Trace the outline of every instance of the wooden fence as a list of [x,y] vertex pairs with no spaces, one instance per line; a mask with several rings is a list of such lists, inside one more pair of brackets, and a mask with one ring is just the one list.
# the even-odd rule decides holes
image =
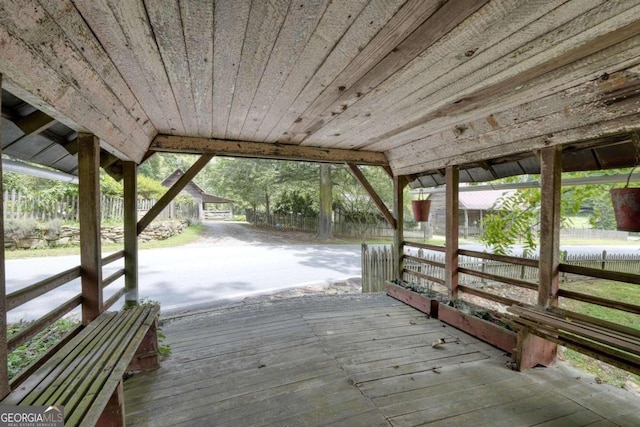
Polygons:
[[[394,252],[390,246],[370,248],[363,244],[362,251],[362,272],[363,292],[379,292],[384,290],[384,281],[393,279],[393,256]],[[640,274],[640,253],[611,254],[606,252],[574,254],[564,251],[561,255],[564,263],[577,266],[625,273]],[[533,284],[537,283],[538,277],[538,268],[463,255],[459,257],[459,267],[489,275],[504,277],[517,280],[527,281]],[[409,253],[404,263],[405,269],[436,279],[436,282],[444,280],[444,269],[436,264],[444,265],[444,253],[420,249],[415,253]],[[490,280],[467,274],[460,273],[459,278],[459,284],[464,285],[488,284]],[[418,284],[427,286],[430,280],[421,278],[411,277],[406,280],[421,282]],[[571,278],[566,273],[562,273],[562,277],[566,279]],[[537,260],[538,255],[527,258]],[[416,261],[417,257],[427,262]],[[365,282],[367,287],[365,291]]]
[[363,243],[362,246],[362,255],[361,259],[362,265],[362,293],[377,292],[381,292],[385,290],[384,281],[394,279],[394,254],[392,246],[369,246]]
[[[4,215],[5,219],[33,219],[39,221],[46,221],[56,218],[68,221],[78,221],[79,210],[78,197],[74,195],[62,196],[55,200],[23,195],[14,190],[4,192],[3,201]],[[173,200],[170,205],[159,215],[157,219],[199,219],[198,203],[177,203]],[[124,211],[123,199],[106,197],[102,196],[101,201],[101,220],[122,219]],[[156,200],[138,200],[138,210],[140,215],[145,213],[155,204]]]

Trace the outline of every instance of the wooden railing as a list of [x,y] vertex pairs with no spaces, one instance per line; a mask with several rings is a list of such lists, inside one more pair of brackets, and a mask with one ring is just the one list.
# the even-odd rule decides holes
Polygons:
[[[461,248],[458,252],[459,260],[459,279],[458,292],[472,295],[507,306],[524,303],[533,304],[531,300],[525,301],[490,292],[477,286],[479,278],[481,284],[496,282],[536,292],[538,291],[538,259],[498,255]],[[621,256],[619,261],[610,255],[608,260],[604,252],[601,260],[589,260],[583,255],[571,256],[564,253],[565,262],[559,264],[559,270],[563,275],[570,274],[621,282],[633,285],[640,285],[640,275],[630,271],[640,271],[640,257]],[[439,254],[445,251],[445,247],[405,241],[403,280],[421,283],[430,282],[444,286],[444,256]],[[640,314],[640,306],[633,303],[605,298],[565,289],[561,285],[558,293],[560,297],[636,314]],[[579,263],[590,262],[602,268],[588,267],[570,264],[572,261]],[[627,271],[615,271],[604,269],[607,265],[615,265]]]
[[[26,287],[20,289],[11,293],[6,296],[7,312],[48,293],[81,277],[81,266],[76,266]],[[56,307],[41,317],[29,323],[26,327],[10,337],[7,342],[7,349],[10,353],[75,309],[83,304],[82,294],[78,293],[67,301]],[[17,384],[31,372],[47,360],[47,354],[38,360],[36,366],[31,366],[10,381],[12,385]],[[118,301],[125,293],[124,285],[104,302],[103,306],[105,311]],[[119,270],[102,280],[102,287],[105,288],[126,274],[124,268]],[[103,267],[125,257],[124,249],[102,258]],[[79,324],[66,334],[61,343],[57,344],[55,348],[65,343],[82,329]]]

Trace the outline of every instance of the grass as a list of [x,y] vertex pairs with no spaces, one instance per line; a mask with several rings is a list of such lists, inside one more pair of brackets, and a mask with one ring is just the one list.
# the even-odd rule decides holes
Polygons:
[[[5,251],[5,259],[17,259],[43,257],[52,257],[70,255],[80,255],[80,245],[66,245],[68,246],[40,248],[25,250],[19,250]],[[192,224],[182,233],[164,240],[146,242],[138,244],[140,250],[172,247],[184,245],[196,241],[205,228],[200,224]],[[103,254],[117,251],[123,249],[123,243],[107,243],[102,245]]]
[[[640,306],[640,287],[635,285],[598,279],[594,279],[568,283],[562,283],[561,288],[617,301],[623,301]],[[632,374],[624,370],[619,369],[572,350],[567,349],[562,356],[566,361],[603,381],[621,387],[630,381],[640,386],[640,376]],[[563,299],[563,304],[567,309],[597,318],[631,327],[640,330],[640,315],[635,314],[587,303],[571,300]]]

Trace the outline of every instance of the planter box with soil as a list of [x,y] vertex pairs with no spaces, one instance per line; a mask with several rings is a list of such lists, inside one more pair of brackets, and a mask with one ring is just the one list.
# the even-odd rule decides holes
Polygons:
[[388,281],[385,284],[386,290],[388,295],[428,315],[433,318],[438,318],[438,310],[440,302],[436,299],[432,299],[428,296],[414,291]]
[[514,353],[517,345],[517,333],[501,325],[479,318],[474,315],[460,310],[445,303],[441,303],[438,309],[438,319],[448,324],[466,332],[500,349],[512,354]]

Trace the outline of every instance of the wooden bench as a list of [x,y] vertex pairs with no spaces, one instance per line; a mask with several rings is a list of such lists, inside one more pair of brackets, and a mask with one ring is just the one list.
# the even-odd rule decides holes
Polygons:
[[4,399],[1,405],[23,405],[64,406],[65,426],[124,425],[124,413],[123,376],[126,372],[150,370],[158,367],[157,322],[159,306],[144,305],[118,312],[104,312],[72,339]]
[[634,373],[640,374],[640,330],[557,308],[548,309],[526,306],[512,306],[506,310],[515,315],[510,318],[520,329],[518,337],[518,345],[516,353],[516,366],[519,371],[536,365],[536,357],[529,354],[537,351],[535,343],[531,341],[531,335],[554,343],[559,344]]

